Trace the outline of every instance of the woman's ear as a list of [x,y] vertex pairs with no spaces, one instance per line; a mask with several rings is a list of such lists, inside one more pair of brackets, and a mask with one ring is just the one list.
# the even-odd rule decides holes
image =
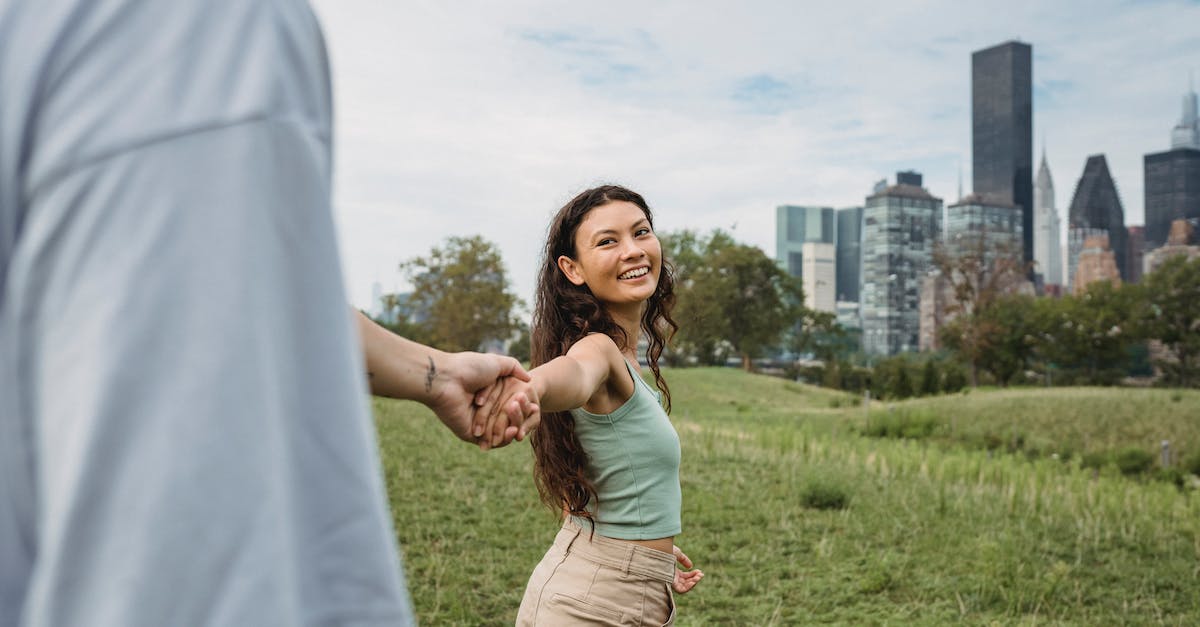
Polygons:
[[581,271],[576,261],[565,255],[558,256],[557,263],[560,270],[569,281],[577,286],[583,285],[585,281]]

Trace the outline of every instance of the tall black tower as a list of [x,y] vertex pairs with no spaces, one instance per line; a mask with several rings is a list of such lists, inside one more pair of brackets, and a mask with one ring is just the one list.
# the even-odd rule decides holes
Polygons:
[[1032,263],[1034,249],[1033,192],[1032,87],[1031,45],[1013,41],[974,52],[972,60],[973,191],[987,200],[1020,206],[1022,214],[1024,260]]
[[1114,254],[1117,265],[1123,280],[1130,281],[1132,277],[1128,264],[1129,252],[1128,248],[1129,236],[1125,223],[1123,209],[1115,183],[1108,168],[1105,156],[1101,154],[1089,156],[1086,161],[1084,171],[1076,187],[1069,211],[1070,228],[1103,229],[1108,232],[1110,247]]

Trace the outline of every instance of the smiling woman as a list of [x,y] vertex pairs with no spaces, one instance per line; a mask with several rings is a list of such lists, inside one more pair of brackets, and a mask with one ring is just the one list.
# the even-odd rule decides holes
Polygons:
[[[532,333],[532,379],[528,383],[508,379],[500,396],[502,402],[484,431],[498,435],[522,403],[539,402],[545,417],[531,438],[535,456],[535,479],[544,503],[565,515],[561,532],[531,576],[518,615],[518,625],[601,624],[663,625],[674,622],[673,592],[686,593],[704,577],[700,570],[680,571],[674,564],[690,569],[693,562],[673,544],[681,530],[680,443],[666,412],[670,406],[670,392],[659,371],[658,358],[676,325],[669,315],[674,302],[673,277],[653,228],[651,212],[641,196],[622,187],[605,186],[583,192],[559,211],[550,228],[539,278]],[[642,332],[648,336],[647,360],[661,394],[647,386],[639,374],[637,347]]]

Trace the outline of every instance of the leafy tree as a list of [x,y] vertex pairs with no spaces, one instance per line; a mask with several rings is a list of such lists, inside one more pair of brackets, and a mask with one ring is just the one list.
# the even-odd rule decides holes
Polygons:
[[424,328],[429,343],[449,351],[479,350],[485,342],[509,338],[519,329],[520,323],[513,312],[522,303],[511,291],[499,250],[492,244],[479,236],[448,238],[443,246],[433,248],[427,256],[412,258],[399,266],[415,288],[406,306],[409,317]]
[[[990,310],[1004,297],[1032,290],[1026,279],[1028,267],[1014,248],[1002,246],[989,248],[986,232],[972,237],[959,238],[953,251],[942,245],[935,248],[933,261],[942,281],[947,283],[952,299],[945,312],[950,320],[938,333],[943,344],[955,351],[970,367],[970,382],[973,387],[978,385],[979,370],[1005,351],[999,345],[1011,341],[1007,327],[1010,320],[1000,317]],[[994,366],[1003,374],[1008,372],[1012,363]]]
[[1034,298],[1028,295],[1017,294],[999,297],[984,310],[975,315],[986,322],[988,330],[982,352],[983,366],[1000,386],[1007,386],[1014,376],[1023,371],[1033,355],[1034,341],[1031,318]]
[[948,362],[943,365],[942,387],[942,391],[946,393],[953,393],[961,391],[968,384],[967,379],[965,374],[957,362]]
[[1089,383],[1110,384],[1117,382],[1124,373],[1131,343],[1138,339],[1131,329],[1132,292],[1127,289],[1117,288],[1104,281],[1089,284],[1084,294],[1056,299],[1039,299],[1034,305],[1034,319],[1031,333],[1036,339],[1036,351],[1041,358],[1062,368],[1069,379],[1073,377]]
[[1200,258],[1190,260],[1182,255],[1169,260],[1144,278],[1140,289],[1136,314],[1141,335],[1158,343],[1155,349],[1161,348],[1160,357],[1153,360],[1167,382],[1184,386],[1200,386]]
[[940,390],[940,384],[939,375],[936,363],[933,359],[927,359],[923,368],[919,391],[920,396],[930,396],[937,395]]
[[791,348],[798,354],[810,354],[819,360],[829,363],[839,356],[853,351],[854,347],[848,340],[848,335],[845,329],[836,323],[836,314],[798,307],[799,320],[792,329],[790,341]]
[[904,361],[900,361],[897,365],[896,373],[893,379],[890,395],[897,399],[905,399],[913,396],[912,378],[909,372],[908,364]]
[[713,363],[722,360],[727,352],[739,356],[745,369],[752,370],[752,360],[778,344],[783,335],[802,315],[802,292],[798,281],[784,271],[759,248],[737,243],[725,232],[717,230],[707,237],[701,238],[687,231],[665,237],[667,255],[677,266],[677,306],[675,317],[680,324],[678,343],[704,363]]

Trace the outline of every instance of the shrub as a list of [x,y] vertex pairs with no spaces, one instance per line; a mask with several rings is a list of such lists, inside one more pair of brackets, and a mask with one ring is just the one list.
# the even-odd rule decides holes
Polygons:
[[1200,450],[1183,459],[1182,466],[1183,470],[1195,475],[1200,476]]
[[1109,463],[1111,457],[1110,453],[1103,451],[1093,451],[1082,454],[1081,463],[1082,468],[1092,468],[1097,469],[1101,468]]
[[885,414],[873,414],[862,431],[863,435],[871,437],[888,438],[922,439],[930,436],[942,425],[934,416],[925,413],[903,411],[901,412],[889,412]]
[[962,368],[956,364],[947,364],[944,368],[942,380],[942,391],[946,393],[954,393],[967,387],[967,379],[966,374]]
[[832,509],[845,509],[849,503],[849,494],[845,487],[840,481],[825,477],[811,477],[800,493],[801,503],[806,507],[825,510]]
[[1138,475],[1146,473],[1153,466],[1155,458],[1153,454],[1139,448],[1131,447],[1120,450],[1113,455],[1112,459],[1123,475]]

